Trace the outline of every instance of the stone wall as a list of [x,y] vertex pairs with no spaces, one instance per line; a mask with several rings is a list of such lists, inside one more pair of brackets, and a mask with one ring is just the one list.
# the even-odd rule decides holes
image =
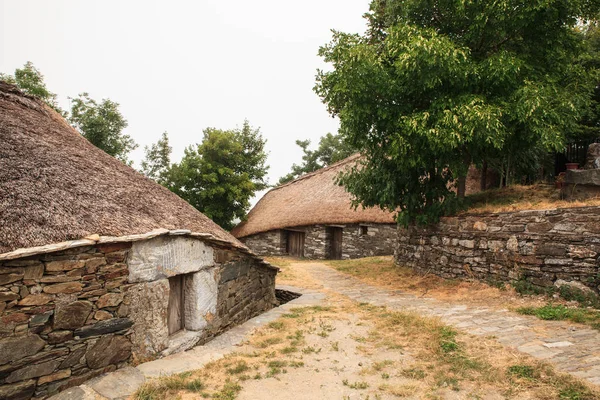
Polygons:
[[[34,396],[42,398],[128,364],[154,358],[204,342],[235,325],[273,307],[276,303],[274,283],[277,269],[263,264],[255,258],[221,247],[208,246],[200,240],[181,237],[161,237],[141,242],[109,244],[84,247],[0,263],[0,399],[26,399]],[[169,337],[167,323],[167,308],[169,296],[169,277],[185,272],[185,330]]]
[[[396,224],[351,224],[347,225],[335,225],[343,228],[342,249],[342,259],[349,259],[373,256],[389,255],[393,254],[396,243],[397,233]],[[331,238],[326,225],[314,225],[310,226],[293,227],[294,230],[305,231],[304,257],[308,259],[329,259]],[[239,239],[257,254],[264,256],[278,256],[286,254],[286,236],[284,230],[276,230],[253,235]],[[366,227],[366,233],[360,227]]]
[[374,256],[379,256],[392,255],[396,246],[397,234],[397,224],[365,224],[366,232],[361,231],[361,225],[348,225],[343,229],[342,250],[342,259],[350,259]]
[[124,292],[128,289],[126,258],[130,243],[87,247],[11,261],[0,262],[0,399],[16,398],[43,397],[68,387],[77,385],[97,375],[116,369],[130,360],[132,346],[129,339],[132,324],[127,307],[123,304]]
[[281,230],[275,230],[271,231],[263,232],[240,239],[245,245],[251,249],[255,254],[262,255],[278,256],[286,254],[286,241],[285,232]]
[[600,284],[599,266],[600,262],[600,206],[539,211],[526,211],[443,218],[439,224],[425,228],[399,229],[397,247],[395,256],[397,264],[412,267],[421,272],[429,272],[447,278],[471,278],[488,281],[506,282],[523,279],[542,287],[549,287],[558,279],[569,281],[579,281],[597,291]]

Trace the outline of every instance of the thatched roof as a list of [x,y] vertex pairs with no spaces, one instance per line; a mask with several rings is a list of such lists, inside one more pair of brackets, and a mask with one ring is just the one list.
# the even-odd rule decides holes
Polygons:
[[351,207],[351,196],[343,187],[336,184],[335,179],[339,173],[345,169],[354,165],[360,156],[356,154],[330,166],[302,176],[293,181],[275,188],[266,193],[250,212],[247,219],[232,230],[233,235],[239,238],[271,230],[310,225],[321,224],[381,223],[394,223],[393,214],[377,208],[364,209],[360,207],[355,210]]
[[82,238],[92,235],[116,237],[143,234],[159,229],[176,230],[183,229],[202,234],[244,249],[243,245],[205,216],[176,195],[92,145],[75,130],[59,115],[40,101],[21,93],[13,86],[0,81],[0,255],[18,249],[35,247]]

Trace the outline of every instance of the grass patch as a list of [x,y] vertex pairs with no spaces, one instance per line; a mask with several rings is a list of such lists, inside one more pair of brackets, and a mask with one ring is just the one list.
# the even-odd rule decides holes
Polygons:
[[509,374],[519,378],[526,379],[532,379],[536,376],[535,371],[535,370],[532,366],[526,365],[513,365],[507,368]]
[[227,367],[227,372],[234,375],[237,374],[241,374],[249,370],[250,370],[250,366],[244,361],[243,360],[237,362],[234,367],[228,368]]
[[344,386],[346,386],[352,389],[356,389],[361,390],[367,389],[369,386],[369,384],[368,383],[363,381],[359,381],[351,383],[346,379],[345,378],[342,382]]
[[600,330],[600,311],[590,309],[574,308],[570,308],[563,305],[550,303],[541,307],[521,307],[516,309],[517,312],[523,315],[530,315],[535,316],[543,320],[568,320],[577,323],[585,324],[595,329]]
[[491,213],[527,210],[537,210],[559,208],[600,205],[600,199],[596,198],[580,201],[567,201],[561,199],[560,190],[551,185],[537,184],[532,185],[513,185],[499,189],[493,189],[484,191],[466,196],[465,200],[465,204],[468,209],[467,213]]

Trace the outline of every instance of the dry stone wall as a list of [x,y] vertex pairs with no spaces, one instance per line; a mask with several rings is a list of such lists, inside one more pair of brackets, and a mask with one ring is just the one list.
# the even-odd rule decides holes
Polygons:
[[422,272],[430,272],[445,278],[471,278],[488,281],[508,282],[523,279],[537,286],[550,287],[557,280],[578,281],[597,291],[600,284],[600,207],[584,207],[539,211],[526,211],[443,218],[439,224],[424,228],[399,228],[397,248],[395,256],[397,264],[408,266]]
[[360,225],[346,225],[343,231],[342,248],[342,259],[350,259],[366,257],[392,255],[396,244],[397,236],[397,224],[366,224],[362,225],[366,231],[362,230]]
[[[350,224],[348,225],[336,225],[343,228],[342,247],[342,259],[349,259],[373,256],[392,255],[397,241],[397,229],[396,224]],[[326,225],[305,226],[295,227],[293,229],[305,232],[304,257],[308,259],[325,259],[330,258],[331,251],[330,247],[331,239]],[[286,232],[282,230],[273,230],[239,239],[257,254],[264,256],[280,256],[286,254]],[[366,227],[366,234],[360,227]]]
[[124,294],[128,287],[126,259],[130,244],[117,244],[81,248],[11,261],[0,262],[0,399],[44,397],[71,386],[77,385],[97,375],[116,369],[130,360],[132,347],[129,337],[133,323],[129,316],[128,306],[123,303]]
[[[166,237],[140,242],[109,244],[84,247],[0,263],[0,399],[44,398],[69,387],[78,385],[96,376],[138,361],[159,357],[169,344],[167,321],[169,286],[168,276],[178,275],[177,267],[187,272],[185,283],[191,309],[187,307],[186,327],[197,331],[188,346],[202,343],[230,328],[275,306],[275,278],[277,270],[255,258],[221,246],[208,246],[196,239]],[[147,268],[148,263],[157,262],[158,258],[149,256],[148,245],[153,243],[167,251],[154,272]],[[195,266],[178,259],[191,254],[199,261]],[[128,263],[146,256],[147,260],[128,269]],[[200,315],[196,309],[207,311]]]
[[274,230],[272,231],[263,232],[239,239],[256,254],[264,256],[266,255],[275,256],[286,255],[286,243],[285,232],[281,230]]

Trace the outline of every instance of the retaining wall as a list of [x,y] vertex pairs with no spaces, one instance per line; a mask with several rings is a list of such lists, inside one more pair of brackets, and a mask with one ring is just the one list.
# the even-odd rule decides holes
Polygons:
[[523,279],[542,287],[549,287],[558,279],[569,281],[579,281],[598,292],[600,281],[599,271],[600,257],[600,206],[548,210],[511,212],[494,214],[472,215],[443,218],[439,224],[424,228],[412,227],[408,229],[399,228],[395,259],[398,264],[408,266],[422,272],[429,272],[445,278],[472,278],[481,280],[506,282]]

